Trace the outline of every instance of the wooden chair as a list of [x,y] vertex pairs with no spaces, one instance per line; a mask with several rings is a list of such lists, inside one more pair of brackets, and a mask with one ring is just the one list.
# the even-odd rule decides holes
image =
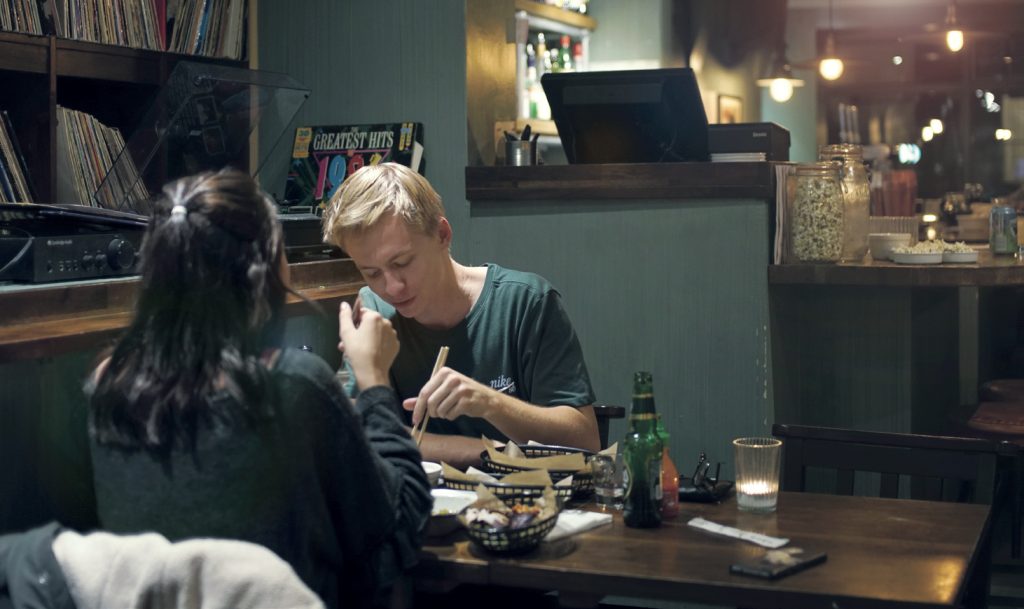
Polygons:
[[[903,490],[908,498],[998,505],[996,499],[1006,486],[1000,479],[1000,462],[1018,450],[1010,443],[985,439],[945,437],[775,424],[771,433],[783,441],[782,490],[804,492],[808,487],[808,469],[832,470],[835,474],[835,494],[854,495],[856,472],[880,474],[878,497],[899,498],[901,477],[912,484]],[[979,553],[967,594],[968,604],[984,606],[987,602],[991,553],[988,533]]]
[[805,491],[807,468],[819,468],[836,471],[836,494],[853,495],[856,471],[881,474],[878,496],[892,498],[900,497],[900,476],[917,477],[922,483],[914,484],[908,496],[915,499],[971,501],[975,503],[992,504],[996,492],[999,457],[1012,455],[1015,449],[1010,443],[983,439],[946,437],[776,424],[772,434],[784,441],[782,480],[783,490]]

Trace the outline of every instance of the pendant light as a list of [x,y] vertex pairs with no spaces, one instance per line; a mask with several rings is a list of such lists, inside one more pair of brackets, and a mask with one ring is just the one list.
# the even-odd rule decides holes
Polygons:
[[768,88],[771,98],[778,103],[784,103],[792,97],[794,88],[801,87],[805,84],[803,80],[795,77],[792,72],[792,68],[786,56],[783,44],[783,50],[775,54],[771,67],[765,77],[756,81],[757,85]]
[[946,43],[951,52],[959,52],[964,47],[964,33],[957,19],[956,6],[956,0],[951,0],[947,8],[946,25]]
[[833,25],[833,5],[832,0],[829,0],[829,29],[827,34],[824,54],[819,64],[819,72],[823,79],[832,81],[836,80],[842,76],[844,69],[844,65],[841,59],[837,57],[835,49],[835,39]]

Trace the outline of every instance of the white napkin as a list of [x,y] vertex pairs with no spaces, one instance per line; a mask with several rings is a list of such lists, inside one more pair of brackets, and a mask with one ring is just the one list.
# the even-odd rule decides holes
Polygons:
[[613,522],[612,514],[606,514],[574,509],[567,509],[560,512],[555,527],[549,532],[544,541],[549,542],[554,541],[592,529]]
[[774,549],[781,547],[789,543],[789,538],[779,538],[715,523],[700,517],[696,517],[687,522],[689,526],[715,534],[725,536],[750,542],[767,548]]

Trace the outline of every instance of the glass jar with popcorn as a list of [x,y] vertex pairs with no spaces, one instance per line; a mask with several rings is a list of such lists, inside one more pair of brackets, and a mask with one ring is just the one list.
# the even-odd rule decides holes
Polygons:
[[841,163],[832,161],[797,164],[794,172],[787,177],[787,191],[788,205],[786,210],[788,251],[787,261],[801,263],[824,263],[835,262],[843,258],[845,209],[841,175]]
[[819,149],[819,161],[836,161],[841,163],[840,175],[842,182],[844,201],[844,237],[842,261],[860,262],[867,252],[868,242],[868,228],[871,197],[869,180],[866,168],[863,162],[863,153],[860,144],[840,144],[822,145]]

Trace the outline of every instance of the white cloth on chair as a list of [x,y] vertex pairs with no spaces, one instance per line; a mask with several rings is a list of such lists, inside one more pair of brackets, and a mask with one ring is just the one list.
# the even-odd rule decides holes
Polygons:
[[323,603],[300,579],[289,565],[268,549],[248,542],[216,539],[195,539],[172,543],[160,534],[118,535],[102,532],[83,535],[65,530],[53,541],[53,551],[65,575],[70,593],[78,609],[128,608],[145,609],[323,609]]

